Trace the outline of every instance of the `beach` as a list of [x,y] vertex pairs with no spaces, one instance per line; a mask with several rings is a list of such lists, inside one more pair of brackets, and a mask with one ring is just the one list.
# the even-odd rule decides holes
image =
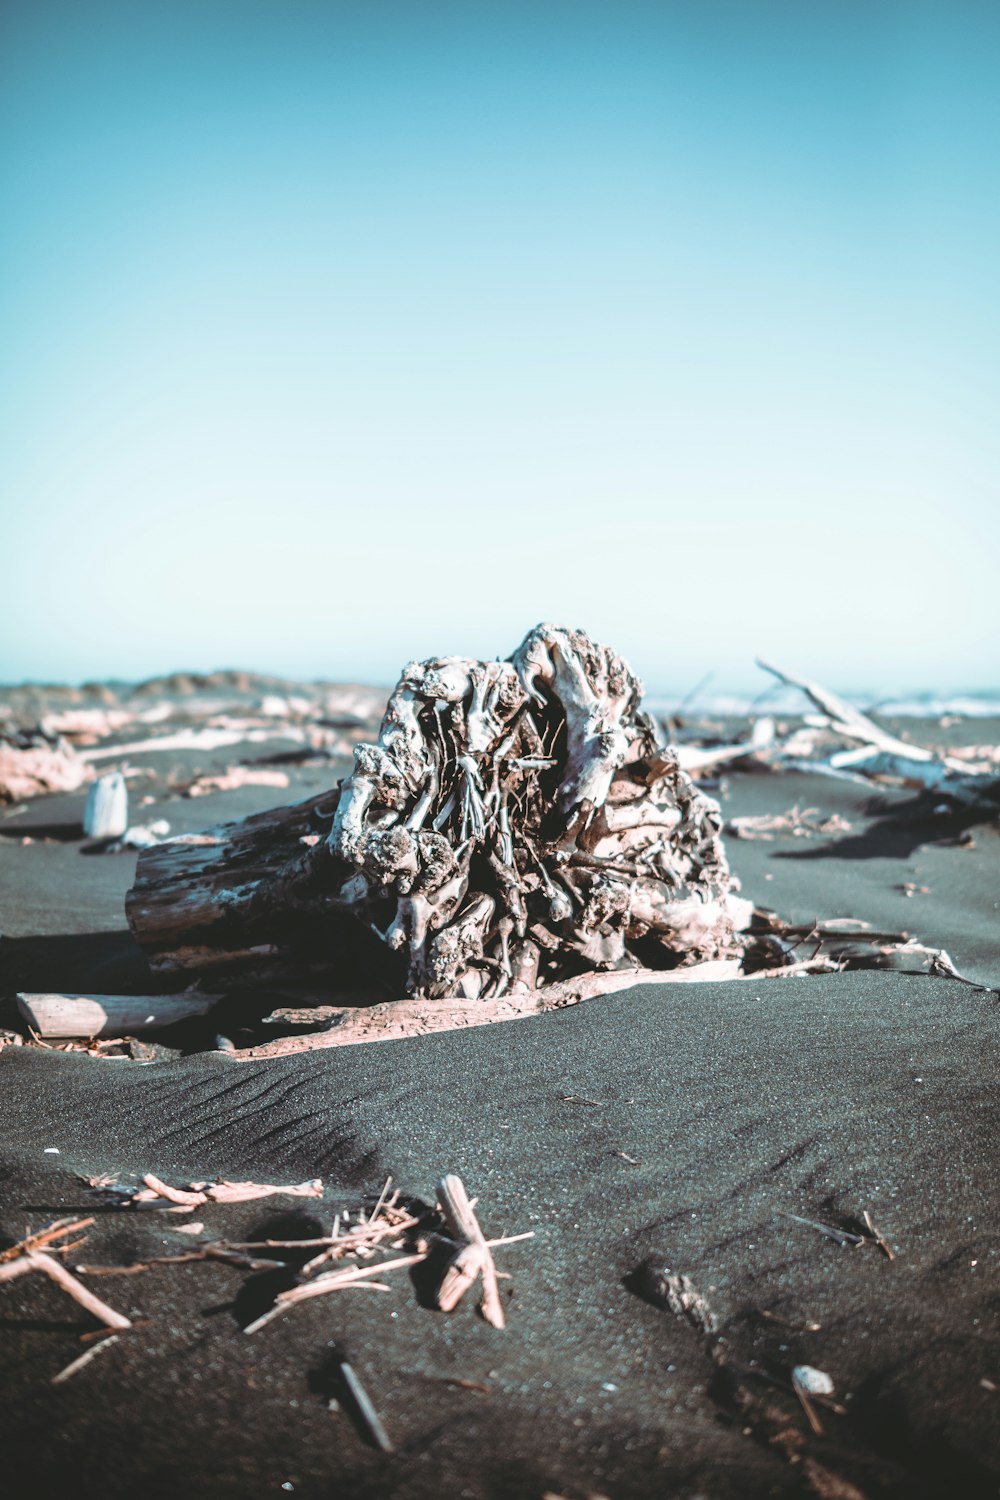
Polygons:
[[[468,1299],[449,1315],[432,1309],[405,1270],[384,1291],[346,1290],[313,1300],[249,1335],[241,1331],[273,1294],[275,1276],[205,1259],[87,1282],[138,1325],[62,1385],[50,1380],[80,1352],[93,1320],[44,1279],[28,1275],[0,1287],[2,1435],[11,1495],[367,1495],[568,1496],[993,1496],[1000,1493],[1000,1212],[996,1200],[999,830],[982,812],[938,812],[908,788],[878,789],[805,772],[726,771],[712,789],[727,820],[815,808],[814,823],[837,814],[850,827],[831,835],[725,838],[743,893],[794,923],[849,916],[946,950],[963,981],[889,968],[732,983],[639,986],[519,1021],[259,1061],[234,1059],[204,1029],[158,1036],[151,1062],[16,1045],[0,1052],[4,1244],[64,1216],[94,1218],[67,1264],[122,1266],[191,1248],[180,1217],[109,1206],[88,1179],[323,1181],[322,1199],[207,1205],[205,1240],[305,1239],[377,1198],[385,1182],[430,1204],[443,1173],[460,1174],[489,1236],[534,1235],[496,1251],[507,1328],[487,1327]],[[0,812],[2,1026],[17,1027],[17,990],[155,994],[167,981],[151,974],[124,921],[137,855],[85,852],[82,788]],[[348,772],[351,731],[310,762],[276,716],[273,734],[233,745],[129,753],[144,822],[164,817],[181,834],[318,794]],[[378,1452],[343,1399],[331,1411],[328,1369],[334,1348],[347,1349],[393,1444]],[[686,1277],[712,1311],[711,1331],[650,1298],[642,1266]],[[280,765],[289,782],[181,797],[175,787],[238,764]],[[917,742],[998,743],[998,723],[918,724],[904,729]],[[801,1365],[828,1373],[834,1392],[814,1431],[790,1381]],[[238,1016],[228,1015],[226,1036],[243,1046]]]

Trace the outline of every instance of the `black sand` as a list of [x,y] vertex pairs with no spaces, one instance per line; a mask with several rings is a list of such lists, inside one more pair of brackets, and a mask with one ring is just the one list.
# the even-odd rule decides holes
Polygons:
[[[509,1328],[489,1330],[465,1304],[451,1317],[427,1310],[403,1272],[386,1292],[343,1292],[302,1305],[250,1338],[240,1331],[274,1285],[223,1265],[195,1264],[93,1283],[112,1305],[150,1320],[60,1387],[50,1377],[78,1353],[91,1319],[49,1285],[28,1277],[0,1288],[3,1450],[10,1495],[364,1495],[575,1496],[835,1494],[833,1475],[874,1497],[1000,1494],[1000,1216],[995,1185],[998,1120],[996,995],[949,981],[898,973],[857,972],[815,979],[635,990],[509,1025],[249,1064],[206,1053],[143,1066],[16,1048],[0,1054],[5,1239],[92,1204],[75,1173],[326,1180],[326,1199],[205,1209],[209,1233],[252,1239],[271,1229],[312,1234],[393,1176],[399,1188],[429,1198],[444,1170],[463,1175],[492,1234],[534,1229],[537,1238],[499,1252]],[[1000,836],[975,825],[975,848],[931,842],[960,834],[968,819],[947,819],[895,792],[873,809],[866,789],[813,777],[731,776],[726,815],[808,805],[847,816],[853,830],[839,839],[727,842],[747,894],[793,918],[857,915],[946,947],[959,970],[984,984],[999,984]],[[135,856],[86,857],[70,836],[21,846],[32,829],[71,827],[82,799],[59,798],[0,826],[0,877],[5,898],[0,987],[131,988],[145,977],[120,913]],[[721,1320],[723,1370],[692,1327],[635,1295],[626,1279],[648,1255],[693,1279]],[[167,1215],[100,1211],[86,1248],[72,1260],[118,1264],[190,1245]],[[346,1413],[326,1410],[330,1341],[344,1342],[397,1448],[386,1457],[367,1447]],[[313,792],[337,773],[298,774],[287,794],[261,789],[143,809],[183,830]],[[825,1436],[812,1436],[787,1385],[797,1362],[828,1370],[847,1414],[823,1413]],[[802,1462],[790,1465],[734,1400],[734,1376],[802,1433]],[[783,1213],[851,1229],[866,1208],[897,1253],[841,1247]],[[444,1383],[449,1378],[485,1384],[487,1393]]]

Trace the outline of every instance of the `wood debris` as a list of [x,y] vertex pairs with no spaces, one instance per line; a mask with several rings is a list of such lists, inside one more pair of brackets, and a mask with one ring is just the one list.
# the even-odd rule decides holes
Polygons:
[[643,1263],[631,1277],[635,1290],[648,1301],[668,1309],[673,1315],[686,1321],[704,1335],[713,1337],[718,1331],[718,1319],[707,1300],[687,1275],[674,1272],[668,1267],[652,1259]]
[[119,1038],[159,1029],[193,1017],[204,1015],[218,1003],[219,996],[205,993],[197,988],[170,995],[150,996],[115,996],[91,994],[18,992],[16,999],[19,1012],[37,1036],[52,1039],[71,1039]]
[[0,1282],[14,1279],[22,1275],[37,1272],[47,1275],[68,1295],[109,1328],[121,1330],[132,1327],[131,1321],[98,1298],[56,1259],[53,1247],[56,1241],[93,1222],[92,1218],[78,1221],[58,1221],[46,1229],[26,1238],[0,1255]]
[[1000,776],[993,758],[978,766],[976,761],[923,748],[893,735],[834,693],[816,683],[799,679],[759,659],[757,664],[784,684],[800,689],[820,711],[815,727],[849,743],[850,748],[834,751],[823,760],[802,759],[792,753],[793,746],[786,745],[778,764],[864,780],[888,780],[946,797],[956,804],[994,810],[1000,805]]
[[[482,1313],[487,1322],[502,1328],[504,1319],[492,1249],[534,1237],[532,1232],[486,1240],[460,1180],[450,1173],[439,1183],[440,1219],[424,1208],[419,1212],[402,1201],[397,1193],[387,1196],[388,1182],[374,1210],[357,1227],[341,1232],[339,1220],[331,1236],[313,1241],[287,1242],[297,1248],[317,1248],[320,1252],[299,1268],[297,1284],[278,1294],[273,1305],[243,1329],[252,1335],[297,1303],[348,1288],[369,1286],[386,1272],[411,1268],[433,1256],[443,1255],[447,1262],[436,1301],[441,1309],[450,1311],[479,1276],[483,1277]],[[323,1269],[330,1260],[368,1260],[339,1269]],[[277,1242],[270,1241],[238,1247],[245,1250],[272,1247]],[[407,1252],[388,1259],[380,1258],[384,1248]],[[439,1231],[448,1229],[450,1238]]]
[[210,1202],[221,1203],[245,1202],[277,1195],[316,1198],[323,1196],[323,1187],[321,1178],[289,1186],[279,1186],[249,1182],[231,1182],[223,1180],[213,1183],[194,1183],[185,1188],[172,1187],[150,1172],[143,1177],[144,1188],[135,1190],[131,1197],[132,1202],[140,1203],[162,1199],[185,1208],[193,1208]]
[[794,837],[835,836],[850,832],[852,826],[847,820],[836,814],[822,818],[819,809],[811,807],[800,810],[796,804],[788,812],[779,814],[735,817],[726,822],[726,831],[737,838],[755,840],[772,840],[777,833],[787,833]]
[[458,1246],[447,1271],[439,1293],[439,1305],[448,1310],[454,1307],[463,1293],[481,1275],[483,1286],[480,1308],[485,1321],[500,1330],[506,1325],[493,1258],[461,1179],[453,1174],[448,1174],[439,1181],[437,1192],[441,1213]]
[[843,1247],[857,1248],[866,1243],[866,1237],[822,1222],[816,1221],[782,1210],[777,1210],[781,1216],[794,1222],[810,1228]]
[[19,802],[47,793],[78,790],[93,775],[91,768],[79,757],[70,744],[59,736],[39,730],[0,731],[0,804]]
[[185,796],[196,797],[222,791],[234,790],[248,786],[261,787],[288,788],[289,778],[286,772],[263,767],[232,766],[225,773],[203,775],[187,786]]
[[360,1378],[344,1354],[340,1354],[337,1359],[339,1375],[349,1397],[356,1416],[365,1434],[377,1448],[384,1452],[392,1452],[392,1444],[374,1405]]
[[98,1354],[118,1341],[120,1335],[116,1333],[110,1333],[93,1344],[59,1372],[51,1380],[51,1384],[60,1384],[65,1382],[96,1358]]

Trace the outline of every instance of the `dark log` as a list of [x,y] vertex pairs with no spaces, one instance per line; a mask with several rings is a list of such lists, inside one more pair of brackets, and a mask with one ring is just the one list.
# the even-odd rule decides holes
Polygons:
[[212,984],[292,986],[322,975],[336,979],[337,997],[343,999],[358,985],[360,998],[384,1000],[401,964],[335,894],[352,871],[329,853],[326,839],[339,794],[336,789],[294,805],[275,808],[249,818],[168,841],[140,853],[135,882],[126,899],[126,914],[133,933],[155,972],[208,976]]

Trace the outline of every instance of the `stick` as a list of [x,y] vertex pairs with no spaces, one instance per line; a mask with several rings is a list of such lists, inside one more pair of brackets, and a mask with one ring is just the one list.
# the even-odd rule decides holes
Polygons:
[[869,1211],[865,1210],[862,1215],[864,1222],[876,1245],[885,1255],[889,1261],[894,1261],[895,1255],[889,1244],[874,1225]]
[[384,1452],[392,1452],[392,1445],[372,1402],[359,1378],[348,1361],[342,1357],[339,1361],[339,1368],[345,1385],[368,1433],[378,1448]]
[[117,1342],[120,1336],[116,1333],[112,1333],[90,1347],[52,1378],[51,1383],[56,1384],[63,1383],[89,1363],[104,1349]]
[[842,1246],[849,1246],[856,1247],[865,1243],[865,1237],[784,1211],[778,1210],[780,1215],[819,1232]]
[[243,1329],[244,1334],[252,1334],[286,1310],[289,1305],[330,1292],[364,1279],[379,1276],[385,1272],[416,1264],[426,1259],[426,1252],[423,1252],[367,1267],[352,1268],[346,1271],[334,1272],[315,1281],[297,1286],[279,1294],[272,1307]]
[[62,1289],[95,1317],[113,1329],[123,1329],[132,1327],[131,1321],[99,1299],[82,1284],[59,1262],[48,1253],[30,1250],[16,1260],[9,1261],[0,1266],[0,1281],[8,1280],[32,1271],[41,1271],[57,1283]]
[[75,1221],[67,1219],[57,1221],[48,1228],[31,1235],[15,1245],[0,1253],[0,1263],[16,1260],[28,1251],[38,1249],[77,1230],[85,1228],[93,1224],[93,1216]]
[[482,1268],[483,1291],[480,1307],[484,1319],[499,1330],[505,1326],[505,1319],[492,1255],[471,1205],[464,1184],[456,1174],[447,1174],[438,1184],[437,1193],[443,1216],[456,1238],[478,1246],[482,1255]]
[[175,1204],[194,1207],[203,1205],[207,1200],[205,1192],[192,1192],[172,1187],[161,1180],[152,1173],[146,1173],[143,1178],[145,1185],[157,1195]]
[[757,665],[777,678],[784,684],[798,688],[805,693],[820,710],[830,718],[833,728],[844,736],[904,757],[909,760],[929,761],[935,758],[932,752],[907,743],[887,733],[866,716],[833,693],[817,684],[796,678],[758,658]]

